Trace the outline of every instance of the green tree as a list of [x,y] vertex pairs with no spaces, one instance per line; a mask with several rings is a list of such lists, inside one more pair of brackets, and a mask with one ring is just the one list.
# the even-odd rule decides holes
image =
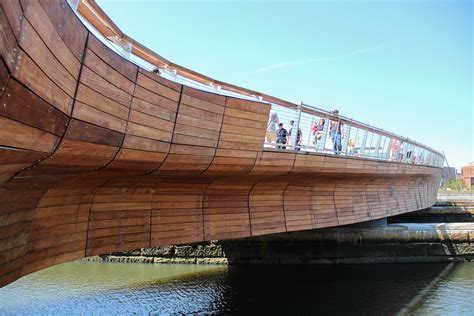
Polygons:
[[448,179],[445,184],[443,189],[447,189],[459,191],[457,190],[463,190],[465,187],[464,181],[461,179]]

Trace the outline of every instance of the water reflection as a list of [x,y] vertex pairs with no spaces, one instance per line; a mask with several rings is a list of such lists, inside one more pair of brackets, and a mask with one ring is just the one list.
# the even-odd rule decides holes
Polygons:
[[303,314],[324,313],[351,314],[385,314],[408,313],[412,314],[467,313],[473,310],[474,305],[469,299],[474,296],[474,264],[397,264],[318,266],[236,266],[230,267],[216,266],[119,264],[87,263],[69,263],[47,269],[31,275],[0,289],[0,314],[88,314],[158,314],[181,313]]

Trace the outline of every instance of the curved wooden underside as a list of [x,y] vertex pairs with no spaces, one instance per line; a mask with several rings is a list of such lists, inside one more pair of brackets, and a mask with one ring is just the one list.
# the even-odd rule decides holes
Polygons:
[[200,91],[169,81],[141,69],[114,53],[87,31],[66,3],[53,0],[6,0],[1,2],[0,13],[1,28],[0,93],[0,286],[11,282],[23,275],[55,264],[101,253],[167,244],[188,243],[216,239],[227,239],[348,224],[380,218],[420,209],[434,204],[441,169],[414,165],[332,156],[262,150],[270,105]]

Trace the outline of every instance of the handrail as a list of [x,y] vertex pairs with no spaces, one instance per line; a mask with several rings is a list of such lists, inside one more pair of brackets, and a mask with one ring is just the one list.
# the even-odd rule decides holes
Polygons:
[[410,143],[423,148],[434,152],[442,156],[441,152],[440,152],[428,146],[407,138],[382,129],[377,127],[372,126],[369,124],[358,121],[341,115],[335,116],[331,112],[309,105],[302,103],[302,111],[303,111],[309,114],[315,114],[322,115],[331,119],[335,120],[339,120],[346,123],[350,123],[353,127],[354,126],[366,129],[369,131],[372,131],[382,135],[397,139],[397,140]]
[[199,83],[213,87],[219,87],[224,90],[249,97],[254,97],[263,102],[280,105],[288,108],[295,109],[299,108],[303,111],[309,113],[315,113],[326,117],[343,121],[399,140],[405,142],[411,143],[440,155],[440,152],[423,144],[370,125],[342,116],[335,116],[331,112],[304,104],[300,105],[256,91],[241,87],[211,78],[197,72],[174,63],[170,61],[123,33],[120,29],[100,7],[95,0],[77,0],[75,11],[79,14],[89,23],[102,35],[110,41],[129,45],[131,53],[137,56],[158,68],[162,68],[175,74]]

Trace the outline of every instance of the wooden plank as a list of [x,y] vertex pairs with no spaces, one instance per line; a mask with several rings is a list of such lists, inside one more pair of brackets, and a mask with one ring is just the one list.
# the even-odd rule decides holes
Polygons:
[[182,99],[185,96],[190,96],[188,97],[199,99],[207,102],[216,104],[221,106],[225,106],[226,101],[226,97],[218,94],[215,94],[198,90],[190,87],[185,86],[183,89],[183,95]]
[[135,97],[145,101],[147,102],[168,110],[172,112],[176,112],[177,110],[177,102],[166,98],[142,87],[137,84],[135,88],[134,95]]
[[129,108],[131,101],[131,95],[116,87],[108,82],[86,66],[83,66],[80,79],[80,82],[86,85],[104,96],[121,104]]
[[256,129],[265,130],[267,126],[267,122],[261,121],[256,121],[245,119],[228,116],[224,114],[223,123],[223,124],[234,125],[244,127],[251,127]]
[[224,124],[222,127],[221,131],[224,133],[228,133],[241,135],[254,136],[259,137],[263,140],[265,136],[265,130],[252,128],[248,127],[244,127],[232,125]]
[[66,139],[73,139],[88,142],[107,145],[117,147],[121,146],[124,135],[121,133],[106,129],[84,122],[72,118],[70,123],[65,136]]
[[76,85],[76,81],[72,75],[67,71],[51,52],[41,39],[34,29],[27,20],[24,20],[22,27],[22,32],[19,44],[22,48],[34,61],[45,74],[57,85],[71,97],[74,96]]
[[1,10],[0,11],[4,12],[4,16],[2,17],[10,26],[17,40],[20,38],[21,23],[23,16],[22,9],[19,0],[4,0],[0,2],[1,6]]
[[25,8],[25,16],[33,27],[37,33],[54,55],[61,63],[68,72],[76,79],[78,79],[80,66],[80,63],[59,35],[51,21],[41,6],[37,1],[29,0],[21,0],[23,8]]
[[62,155],[98,157],[109,158],[113,158],[117,151],[117,147],[114,147],[106,145],[90,143],[81,141],[71,140],[66,139],[62,141],[56,153]]
[[152,162],[156,164],[160,163],[165,159],[167,155],[164,153],[157,152],[153,152],[138,150],[126,149],[122,149],[118,155],[117,156],[116,160],[128,160],[137,161]]
[[0,96],[2,96],[4,92],[5,88],[6,85],[10,77],[10,75],[7,67],[2,57],[0,57]]
[[268,121],[268,115],[259,114],[230,108],[227,108],[224,114],[233,117],[247,119],[255,121]]
[[192,97],[183,93],[181,100],[181,103],[185,104],[193,108],[202,110],[216,114],[218,114],[222,115],[224,112],[225,107],[223,105],[205,101],[198,98]]
[[207,111],[193,107],[187,105],[183,103],[180,106],[179,113],[182,114],[204,120],[220,123],[222,122],[222,115],[220,114]]
[[131,110],[129,121],[132,122],[146,126],[158,129],[165,131],[172,132],[174,127],[174,125],[172,122],[165,120],[133,110]]
[[217,140],[219,136],[219,132],[190,126],[181,124],[176,124],[176,126],[174,132],[175,136],[177,134],[191,136],[198,138],[202,138],[214,140]]
[[270,104],[266,103],[259,102],[246,100],[241,99],[232,97],[227,97],[226,106],[227,108],[231,108],[239,110],[251,112],[261,114],[268,117],[271,108]]
[[145,126],[131,122],[130,121],[127,127],[127,134],[130,134],[136,136],[167,142],[171,142],[171,133],[156,129]]
[[94,108],[83,103],[76,101],[73,112],[73,117],[79,120],[85,121],[117,132],[125,133],[126,126],[127,122],[114,116],[108,114]]
[[18,81],[11,79],[6,87],[5,92],[0,98],[0,102],[3,106],[0,107],[0,115],[40,129],[47,132],[60,136],[64,134],[68,121],[68,117],[19,84]]
[[12,74],[17,80],[25,85],[36,94],[65,114],[70,115],[72,107],[72,98],[55,84],[52,80],[48,78],[36,64],[21,50],[19,50],[16,67]]
[[173,144],[171,147],[170,152],[172,154],[193,155],[210,156],[214,156],[215,150],[216,149],[210,148],[203,148],[194,146],[190,146],[177,144]]
[[87,45],[89,49],[90,49],[106,63],[111,67],[133,82],[137,81],[136,80],[137,72],[137,66],[130,62],[126,60],[122,57],[107,47],[102,43],[92,34],[90,34]]
[[[131,108],[137,111],[159,118],[172,122],[174,122],[176,118],[176,112],[168,110],[169,109],[162,108],[156,105],[140,99],[135,97],[132,100]],[[173,108],[177,108],[177,104],[173,104]],[[168,101],[171,102],[173,101]]]
[[59,141],[58,137],[40,130],[23,124],[0,116],[0,126],[3,126],[0,130],[0,145],[38,151],[52,152]]
[[138,75],[136,84],[150,91],[167,98],[176,102],[178,102],[180,98],[180,94],[179,92],[164,85],[154,80],[153,80],[146,76],[141,73],[138,74]]
[[2,147],[4,148],[0,148],[0,165],[17,164],[21,164],[33,162],[37,161],[46,155],[46,153],[27,150],[23,150],[19,149]]
[[40,3],[57,32],[78,60],[82,60],[84,48],[85,46],[88,32],[86,29],[72,11],[68,4],[63,1],[51,0],[39,0]]
[[97,74],[110,83],[129,94],[133,94],[134,88],[134,82],[130,80],[117,71],[112,67],[108,65],[89,49],[87,49],[84,61],[84,65],[85,65],[91,69]]
[[169,149],[170,145],[169,143],[162,142],[154,140],[147,138],[139,137],[131,135],[126,135],[123,145],[124,148],[136,149],[140,149],[146,151],[167,153]]
[[178,134],[174,134],[173,137],[173,143],[181,144],[185,145],[202,146],[215,148],[217,145],[217,139],[211,139],[201,138],[193,136],[190,136]]
[[177,123],[180,124],[192,126],[210,130],[213,131],[219,131],[221,127],[220,121],[219,123],[218,123],[205,120],[201,120],[201,119],[189,116],[179,113],[177,119]]
[[2,8],[0,6],[0,53],[2,57],[5,61],[11,72],[15,68],[17,51],[18,51],[18,45],[13,31]]
[[108,98],[86,86],[82,84],[79,84],[77,94],[76,100],[86,104],[95,108],[103,112],[107,113],[123,120],[128,120],[129,111],[128,107],[120,104]]
[[146,76],[151,79],[172,89],[176,91],[180,92],[182,88],[182,85],[172,81],[166,79],[161,77],[157,74],[153,72],[150,72],[142,68],[139,68],[139,72],[145,76]]

